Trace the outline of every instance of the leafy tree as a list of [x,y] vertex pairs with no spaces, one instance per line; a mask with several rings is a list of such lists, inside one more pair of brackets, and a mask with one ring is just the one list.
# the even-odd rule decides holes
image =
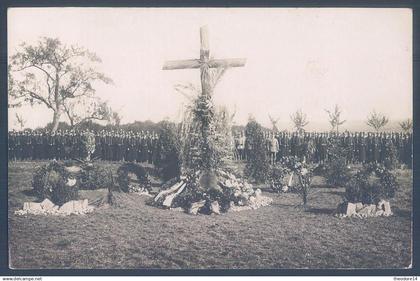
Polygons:
[[290,116],[290,117],[296,129],[296,131],[300,132],[304,132],[304,127],[309,124],[309,121],[307,121],[307,115],[304,113],[300,109],[298,110]]
[[328,109],[324,110],[328,113],[329,118],[329,122],[332,128],[332,130],[336,130],[338,134],[339,130],[339,126],[345,123],[347,121],[345,120],[341,120],[341,110],[337,104],[336,104],[333,111],[327,110]]
[[366,124],[371,127],[376,131],[378,131],[382,128],[388,124],[389,120],[386,116],[380,113],[378,113],[375,111],[374,111],[368,116]]
[[92,98],[89,97],[85,98],[80,98],[77,103],[73,102],[67,102],[63,103],[63,109],[69,120],[72,128],[86,122],[95,120],[100,121],[106,121],[110,122],[113,116],[113,112],[110,106],[108,106],[107,102],[102,101],[98,98]]
[[400,126],[403,131],[403,132],[407,133],[412,132],[413,124],[411,119],[409,118],[405,120],[404,121],[399,123]]
[[12,105],[20,105],[27,103],[31,105],[38,104],[43,105],[53,112],[52,131],[56,131],[62,115],[66,108],[75,107],[79,106],[82,99],[93,98],[95,93],[94,84],[95,81],[100,81],[107,84],[113,82],[103,74],[95,70],[94,65],[101,62],[100,58],[93,53],[81,47],[64,45],[57,39],[43,37],[34,45],[30,45],[23,43],[20,50],[10,57],[9,74],[9,94]]

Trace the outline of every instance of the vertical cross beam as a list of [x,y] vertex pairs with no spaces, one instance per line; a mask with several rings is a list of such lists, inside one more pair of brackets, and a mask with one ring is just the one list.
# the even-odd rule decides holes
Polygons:
[[207,26],[202,26],[200,29],[200,60],[203,62],[207,62],[209,59],[209,45],[208,30]]
[[207,26],[204,26],[200,27],[200,60],[201,64],[200,68],[202,93],[204,95],[208,95],[210,96],[212,91],[212,87],[210,81],[210,69],[208,64],[209,58],[209,45],[208,30]]

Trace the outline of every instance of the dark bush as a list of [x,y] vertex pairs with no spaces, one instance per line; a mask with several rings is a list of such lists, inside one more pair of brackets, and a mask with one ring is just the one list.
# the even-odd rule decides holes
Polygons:
[[[47,198],[57,205],[61,205],[69,201],[78,199],[78,191],[79,187],[76,179],[66,170],[64,165],[55,161],[53,161],[43,166],[42,166],[36,170],[33,176],[32,185],[34,189],[35,193],[40,200]],[[70,182],[74,182],[74,185],[70,186],[67,184]]]
[[354,203],[361,202],[365,204],[377,204],[382,199],[386,199],[393,198],[399,186],[394,175],[382,165],[378,164],[371,164],[363,166],[362,170],[358,171],[356,175],[349,180],[346,186],[345,200]]
[[68,186],[64,181],[60,181],[55,187],[53,192],[52,194],[51,201],[58,205],[61,205],[69,201],[78,199],[78,188],[75,188],[75,186]]
[[266,150],[266,144],[263,132],[262,126],[254,120],[250,120],[246,126],[246,142],[248,147],[252,147],[248,154],[248,160],[245,169],[245,175],[252,178],[258,182],[264,182],[269,178],[270,167]]
[[337,137],[333,137],[328,140],[327,150],[329,158],[329,161],[323,165],[323,169],[322,169],[327,180],[327,184],[335,186],[345,186],[350,178],[350,171],[347,165],[347,156],[348,158],[350,148],[346,145]]
[[[145,169],[141,166],[137,164],[133,163],[124,163],[118,168],[117,173],[117,179],[120,189],[124,192],[136,192],[144,190],[151,191],[151,185],[148,174]],[[129,176],[134,174],[134,179]]]
[[397,167],[398,161],[397,150],[393,142],[389,139],[386,140],[384,155],[386,155],[385,156],[383,160],[384,164],[387,169],[395,169],[396,165]]
[[104,188],[108,188],[113,186],[112,172],[107,169],[94,164],[86,164],[81,166],[81,170],[78,176],[79,181],[80,185],[80,189],[92,190]]
[[160,148],[160,158],[157,164],[161,175],[164,180],[168,180],[180,176],[181,166],[180,146],[176,132],[176,125],[167,121],[163,121],[159,123],[159,131],[158,129]]
[[326,166],[325,171],[325,175],[327,180],[327,184],[331,185],[336,186],[344,187],[346,185],[350,178],[350,170],[347,165],[346,163],[346,159],[343,157],[339,157],[341,158],[336,158],[331,160]]
[[272,189],[277,192],[280,192],[284,184],[284,179],[288,174],[289,171],[284,167],[282,166],[273,166],[271,169],[270,175],[269,177]]

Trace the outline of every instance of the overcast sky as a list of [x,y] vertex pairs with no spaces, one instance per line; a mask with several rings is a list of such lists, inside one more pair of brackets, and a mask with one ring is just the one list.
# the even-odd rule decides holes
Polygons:
[[[312,123],[327,122],[327,115],[324,110],[338,104],[343,110],[343,117],[348,120],[364,120],[373,109],[386,113],[392,120],[412,117],[412,18],[410,9],[228,9],[86,8],[41,8],[21,9],[9,9],[8,36],[8,54],[14,53],[21,42],[35,43],[40,36],[56,37],[66,44],[76,44],[95,52],[103,61],[100,70],[113,79],[114,85],[96,85],[97,95],[108,101],[113,108],[120,111],[123,123],[149,119],[155,122],[167,117],[175,120],[179,115],[180,107],[185,98],[175,92],[173,87],[176,83],[191,82],[199,85],[199,73],[198,69],[165,71],[161,69],[165,60],[199,58],[199,27],[207,24],[209,31],[211,56],[215,58],[247,58],[245,67],[229,69],[216,88],[214,96],[217,103],[225,104],[232,110],[236,104],[236,124],[245,124],[250,113],[264,125],[270,124],[268,114],[281,119],[283,123],[290,123],[289,115],[300,107]],[[29,127],[41,126],[52,120],[52,113],[42,107],[31,108],[26,107],[19,110]],[[9,112],[9,126],[15,126],[15,109]]]

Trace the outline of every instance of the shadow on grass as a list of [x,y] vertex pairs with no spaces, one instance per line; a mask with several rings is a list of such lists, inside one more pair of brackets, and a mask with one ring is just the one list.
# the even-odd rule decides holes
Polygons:
[[37,196],[35,190],[31,189],[26,189],[28,190],[24,190],[20,192],[26,196],[32,197],[36,197]]
[[277,191],[270,187],[260,187],[259,189],[263,192],[271,193],[276,194],[280,193],[281,192]]
[[327,193],[329,194],[341,196],[345,195],[345,192],[343,191],[325,191],[322,193]]
[[335,209],[323,208],[313,208],[309,207],[305,212],[307,212],[317,214],[325,214],[332,215],[334,213]]
[[301,204],[285,204],[277,203],[273,203],[269,206],[280,207],[286,207],[290,208],[291,207],[296,208],[300,208],[301,206]]
[[394,211],[393,211],[395,215],[400,217],[411,218],[411,211],[407,210],[394,209]]

